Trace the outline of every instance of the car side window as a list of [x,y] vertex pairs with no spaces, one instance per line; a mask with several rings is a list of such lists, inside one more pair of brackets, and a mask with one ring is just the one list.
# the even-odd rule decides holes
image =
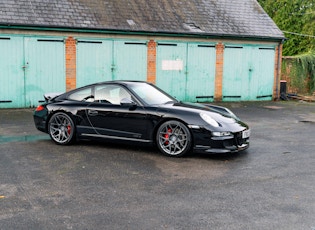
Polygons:
[[120,105],[120,103],[123,98],[127,98],[131,99],[131,95],[122,87],[117,85],[101,85],[95,87],[95,102],[106,103],[108,103],[116,105]]
[[91,87],[87,88],[86,88],[76,91],[68,96],[68,99],[78,101],[89,101],[93,100],[92,91]]

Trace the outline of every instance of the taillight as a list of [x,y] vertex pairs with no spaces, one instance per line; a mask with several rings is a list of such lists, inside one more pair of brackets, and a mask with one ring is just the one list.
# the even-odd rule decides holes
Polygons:
[[45,109],[45,107],[41,105],[37,106],[37,107],[35,111],[41,111]]

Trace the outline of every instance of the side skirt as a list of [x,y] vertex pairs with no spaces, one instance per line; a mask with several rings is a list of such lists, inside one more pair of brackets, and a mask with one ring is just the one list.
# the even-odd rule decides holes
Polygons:
[[152,140],[138,139],[134,138],[120,137],[116,136],[112,136],[96,134],[90,134],[82,133],[81,136],[86,137],[91,137],[100,138],[109,139],[120,140],[133,141],[147,143],[152,143]]

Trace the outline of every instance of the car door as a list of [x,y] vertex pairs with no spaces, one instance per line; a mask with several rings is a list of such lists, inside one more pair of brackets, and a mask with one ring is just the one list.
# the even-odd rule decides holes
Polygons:
[[82,135],[92,135],[96,134],[96,133],[93,127],[92,128],[86,113],[86,109],[88,105],[94,101],[94,95],[93,97],[94,88],[90,86],[82,88],[73,91],[69,94],[68,94],[67,98],[69,105],[69,109],[73,112],[71,113],[75,114],[78,119],[76,119],[76,126],[77,134]]
[[146,112],[143,107],[138,104],[137,106],[123,105],[119,104],[123,98],[131,100],[132,96],[126,89],[119,85],[113,84],[95,85],[95,91],[94,102],[89,105],[86,110],[87,116],[91,125],[99,136],[107,138],[116,139],[135,140],[148,142],[150,138],[148,136],[148,127],[150,127]]

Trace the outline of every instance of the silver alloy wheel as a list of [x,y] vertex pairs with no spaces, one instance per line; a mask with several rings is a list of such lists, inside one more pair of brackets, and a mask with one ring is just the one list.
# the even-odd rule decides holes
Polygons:
[[170,121],[163,123],[159,128],[157,134],[157,144],[159,149],[165,154],[171,156],[181,156],[188,152],[190,150],[191,144],[191,137],[190,133],[188,129],[183,123],[176,121]]
[[48,125],[49,125],[49,133],[51,137],[56,143],[61,144],[67,144],[71,142],[73,138],[74,134],[74,124],[72,120],[67,114],[63,113],[55,113],[51,118]]

